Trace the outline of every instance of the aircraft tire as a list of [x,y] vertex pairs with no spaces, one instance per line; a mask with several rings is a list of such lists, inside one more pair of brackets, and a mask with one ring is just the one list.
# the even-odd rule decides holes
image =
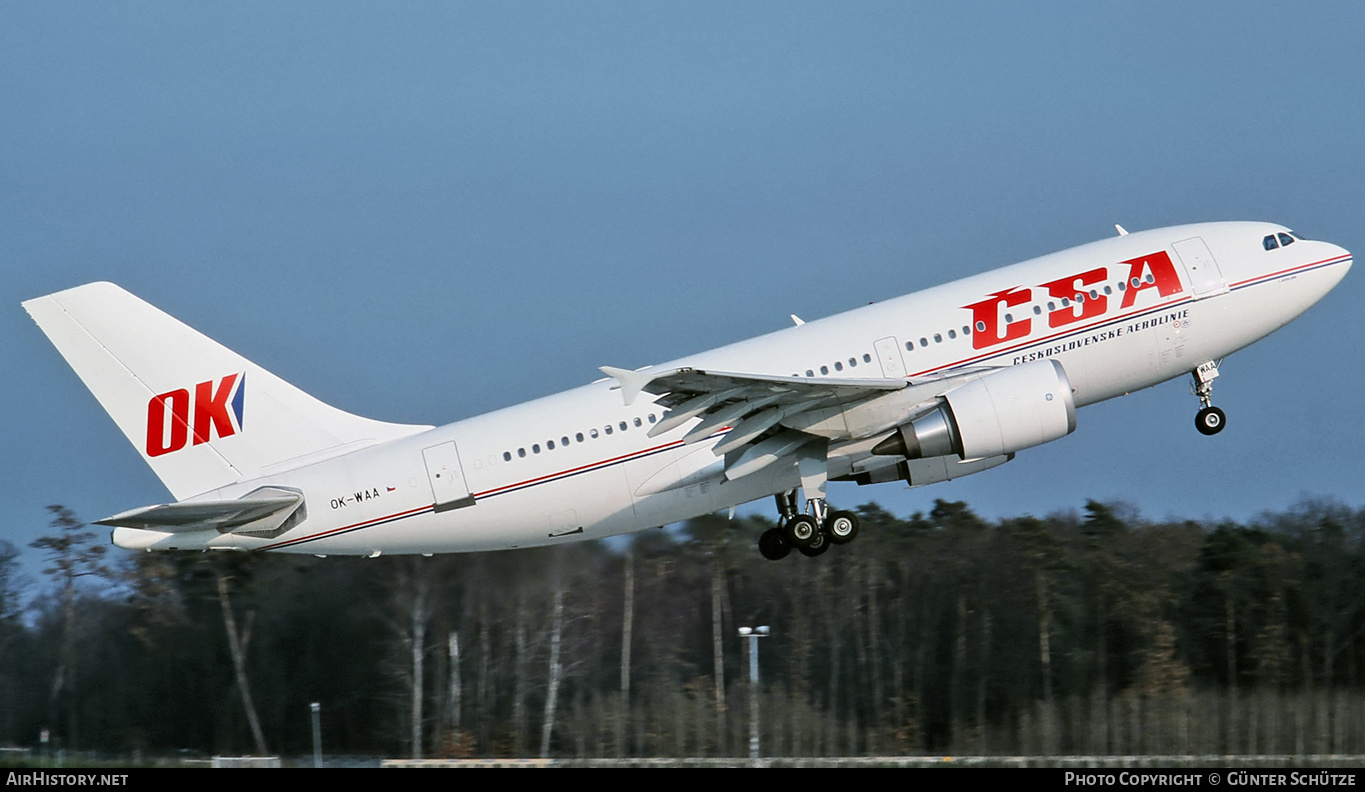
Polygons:
[[758,540],[759,551],[764,558],[773,561],[783,560],[790,552],[792,547],[788,542],[782,528],[772,528],[762,534]]
[[846,511],[836,511],[829,515],[826,525],[826,532],[830,541],[835,544],[840,545],[851,543],[857,536],[859,531],[859,521],[854,513]]
[[829,539],[828,535],[823,532],[817,531],[815,540],[810,544],[806,546],[798,546],[797,549],[802,555],[809,557],[816,557],[822,555],[828,550],[832,543]]
[[793,516],[784,525],[785,537],[790,544],[799,549],[808,547],[820,540],[820,530],[814,518],[803,514]]
[[1226,417],[1224,411],[1216,407],[1206,407],[1198,411],[1196,418],[1196,427],[1201,434],[1211,436],[1221,432],[1226,423]]

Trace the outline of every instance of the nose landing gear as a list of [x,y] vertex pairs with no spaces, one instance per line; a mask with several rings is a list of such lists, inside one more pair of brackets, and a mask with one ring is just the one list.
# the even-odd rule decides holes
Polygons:
[[1196,427],[1202,434],[1211,436],[1221,431],[1225,424],[1225,414],[1220,408],[1209,406],[1198,411],[1196,418]]
[[1225,412],[1211,404],[1212,381],[1218,377],[1220,361],[1207,361],[1192,371],[1194,393],[1198,396],[1203,406],[1197,413],[1195,423],[1198,431],[1207,436],[1211,436],[1221,431],[1226,423]]

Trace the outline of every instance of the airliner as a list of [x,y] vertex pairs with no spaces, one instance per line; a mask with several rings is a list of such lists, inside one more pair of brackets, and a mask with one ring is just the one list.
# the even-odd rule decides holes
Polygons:
[[760,337],[642,369],[601,367],[607,377],[571,390],[439,427],[378,422],[330,407],[112,283],[93,283],[26,301],[24,307],[176,499],[103,518],[117,546],[138,550],[232,549],[368,556],[498,550],[593,539],[656,527],[772,497],[780,519],[756,541],[762,556],[777,561],[795,550],[812,557],[857,538],[858,517],[827,504],[827,482],[932,484],[984,471],[1075,430],[1077,408],[1188,375],[1200,402],[1195,427],[1206,436],[1223,430],[1227,417],[1211,400],[1222,359],[1290,322],[1326,295],[1347,274],[1353,259],[1345,249],[1268,223],[1217,222],[1128,233],[1119,225],[1109,238],[826,318],[792,325]]

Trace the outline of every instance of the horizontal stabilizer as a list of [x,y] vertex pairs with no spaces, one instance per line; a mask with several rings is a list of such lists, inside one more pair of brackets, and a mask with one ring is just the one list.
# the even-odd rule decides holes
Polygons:
[[220,533],[232,532],[265,535],[282,533],[289,518],[296,514],[303,502],[302,494],[279,488],[269,487],[256,491],[241,499],[213,501],[183,502],[142,507],[96,521],[100,525],[176,533],[214,530]]

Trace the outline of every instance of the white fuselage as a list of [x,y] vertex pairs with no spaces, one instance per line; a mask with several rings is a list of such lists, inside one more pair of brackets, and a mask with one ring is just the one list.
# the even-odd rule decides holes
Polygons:
[[[1062,363],[1079,407],[1186,375],[1204,361],[1220,359],[1288,323],[1331,291],[1352,263],[1348,252],[1332,244],[1305,240],[1267,251],[1262,240],[1286,229],[1263,223],[1215,223],[1138,232],[1097,242],[659,365],[784,376],[920,379],[970,367],[1001,367],[1050,358]],[[679,521],[799,487],[796,465],[781,465],[729,482],[711,449],[723,434],[684,447],[688,424],[651,439],[646,432],[665,412],[647,393],[626,407],[615,381],[608,379],[270,476],[225,486],[195,499],[233,499],[265,485],[284,485],[304,492],[307,518],[270,541],[223,533],[198,545],[330,554],[445,552],[516,548],[603,537]],[[471,502],[438,512],[440,482],[422,452],[452,443]],[[829,477],[847,475],[866,464],[870,442],[858,439],[830,445]],[[188,546],[184,535],[157,543],[157,547]]]

